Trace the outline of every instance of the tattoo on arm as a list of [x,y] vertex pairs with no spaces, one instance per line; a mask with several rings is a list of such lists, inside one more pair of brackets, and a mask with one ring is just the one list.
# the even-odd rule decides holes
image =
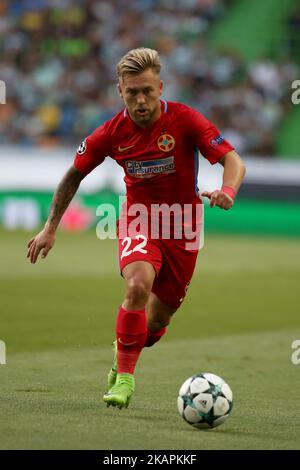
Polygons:
[[68,206],[78,189],[81,181],[85,176],[75,169],[77,168],[71,167],[64,176],[57,188],[55,192],[53,197],[48,219],[47,224],[48,228],[54,230],[56,229],[64,213]]

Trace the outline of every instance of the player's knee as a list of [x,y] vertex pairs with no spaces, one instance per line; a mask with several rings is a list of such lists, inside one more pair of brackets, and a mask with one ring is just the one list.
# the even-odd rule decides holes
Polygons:
[[126,300],[133,304],[146,304],[147,301],[149,297],[151,290],[151,282],[141,278],[133,278],[129,280],[127,285]]

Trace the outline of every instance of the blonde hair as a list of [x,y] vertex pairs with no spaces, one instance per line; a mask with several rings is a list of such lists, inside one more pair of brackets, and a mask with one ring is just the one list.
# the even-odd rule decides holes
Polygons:
[[143,72],[148,69],[152,69],[159,75],[162,66],[158,52],[156,50],[142,47],[142,48],[133,49],[131,50],[123,56],[117,65],[117,72],[119,79],[123,79],[124,76],[128,74],[138,74]]

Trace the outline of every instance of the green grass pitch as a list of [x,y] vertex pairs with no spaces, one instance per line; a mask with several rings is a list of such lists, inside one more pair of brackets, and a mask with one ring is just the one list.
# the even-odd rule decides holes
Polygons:
[[[102,400],[112,356],[110,343],[113,339],[116,312],[124,292],[123,282],[118,272],[116,245],[114,241],[99,241],[93,232],[82,234],[58,234],[56,246],[46,259],[33,266],[25,259],[26,245],[30,235],[23,232],[11,233],[1,231],[0,237],[0,340],[6,341],[7,363],[0,366],[0,449],[283,449],[300,449],[299,393],[300,367],[291,363],[292,341],[300,338],[299,294],[300,278],[300,242],[296,239],[226,236],[207,234],[204,249],[200,254],[196,271],[183,307],[176,314],[166,336],[156,346],[143,351],[136,373],[137,385],[133,401],[127,410],[106,408]],[[232,416],[221,427],[208,431],[196,430],[184,422],[177,412],[177,393],[182,382],[192,374],[205,371],[214,373],[226,379],[233,390],[234,404]]]

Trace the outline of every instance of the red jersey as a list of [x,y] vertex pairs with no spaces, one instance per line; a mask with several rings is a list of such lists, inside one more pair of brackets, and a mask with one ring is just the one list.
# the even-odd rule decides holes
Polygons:
[[231,144],[224,140],[219,131],[202,115],[197,111],[183,104],[171,102],[161,101],[161,117],[149,127],[143,129],[132,120],[126,108],[111,119],[99,127],[80,145],[75,158],[74,165],[82,173],[86,175],[103,162],[106,156],[110,156],[124,169],[125,175],[124,180],[126,185],[128,206],[134,203],[144,204],[148,207],[152,204],[191,204],[199,202],[197,182],[198,172],[198,151],[213,164],[234,148]]

